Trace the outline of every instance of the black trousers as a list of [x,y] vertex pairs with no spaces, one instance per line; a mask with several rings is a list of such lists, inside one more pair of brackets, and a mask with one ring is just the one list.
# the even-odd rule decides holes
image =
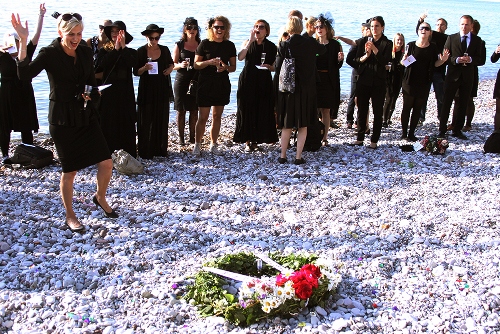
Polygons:
[[377,143],[380,137],[382,126],[383,109],[386,90],[385,82],[375,82],[372,86],[363,85],[358,82],[356,86],[356,93],[358,108],[358,114],[357,141],[363,141],[365,136],[366,128],[366,121],[369,110],[369,103],[371,98],[373,113],[373,131],[371,137],[371,143]]
[[461,131],[464,125],[466,114],[467,105],[473,86],[473,80],[467,80],[462,76],[457,80],[455,81],[447,76],[445,82],[444,93],[443,108],[441,113],[439,131],[441,133],[445,133],[447,129],[447,125],[450,114],[451,106],[458,90],[459,94],[459,99],[458,97],[459,104],[453,120],[454,126],[453,132],[457,133]]

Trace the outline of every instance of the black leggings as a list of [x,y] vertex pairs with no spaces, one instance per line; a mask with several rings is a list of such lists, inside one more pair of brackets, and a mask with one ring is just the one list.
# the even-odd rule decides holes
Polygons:
[[[425,101],[425,97],[412,96],[404,92],[403,93],[403,108],[401,114],[402,134],[414,136],[416,127],[417,127],[420,116],[420,111]],[[409,134],[408,131],[408,123],[410,123]],[[411,120],[410,117],[410,112],[411,114]]]
[[[7,157],[9,152],[10,138],[10,131],[6,132],[0,130],[0,146],[2,153],[4,157]],[[21,131],[21,135],[22,143],[33,145],[33,134],[31,130],[27,130],[29,131]]]

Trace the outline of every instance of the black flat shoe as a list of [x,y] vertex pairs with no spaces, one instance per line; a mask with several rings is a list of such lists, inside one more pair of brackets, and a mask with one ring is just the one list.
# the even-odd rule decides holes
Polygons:
[[410,142],[414,142],[418,141],[418,138],[417,137],[413,135],[409,135],[407,138],[408,141]]
[[85,231],[85,226],[83,225],[78,226],[80,227],[74,228],[73,228],[69,225],[67,220],[65,220],[65,225],[69,228],[71,232],[76,233],[84,233]]
[[459,139],[463,140],[467,140],[469,138],[462,133],[463,132],[455,132],[457,133],[453,133],[452,136]]
[[353,147],[356,146],[363,146],[363,142],[359,143],[345,143],[345,145]]
[[287,158],[280,158],[282,157],[278,158],[278,162],[281,164],[283,164],[287,162]]
[[304,162],[306,161],[302,158],[298,159],[295,159],[294,161],[294,165],[298,165],[306,163]]
[[96,205],[96,206],[101,208],[104,212],[106,217],[111,218],[117,218],[120,216],[114,211],[116,210],[113,210],[110,212],[109,213],[104,210],[104,209],[99,203],[95,195],[93,198],[94,205],[95,203]]
[[378,146],[374,146],[368,145],[367,148],[374,150],[375,150],[379,147]]

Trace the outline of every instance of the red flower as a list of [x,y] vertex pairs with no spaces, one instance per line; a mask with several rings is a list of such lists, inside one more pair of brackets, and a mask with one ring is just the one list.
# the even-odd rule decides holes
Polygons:
[[296,295],[299,299],[306,300],[313,294],[312,287],[306,280],[301,280],[296,283],[295,282],[293,286]]
[[284,286],[284,285],[289,279],[283,275],[281,274],[280,274],[276,276],[276,285],[282,287],[280,286]]
[[312,264],[305,264],[301,269],[313,275],[316,279],[320,277],[321,275],[321,273],[320,268]]
[[312,287],[313,288],[317,288],[318,286],[318,278],[317,278],[312,274],[308,272],[305,272],[304,276],[306,280]]
[[300,282],[298,281],[306,280],[305,273],[305,272],[301,270],[293,273],[290,277],[290,279],[294,284]]

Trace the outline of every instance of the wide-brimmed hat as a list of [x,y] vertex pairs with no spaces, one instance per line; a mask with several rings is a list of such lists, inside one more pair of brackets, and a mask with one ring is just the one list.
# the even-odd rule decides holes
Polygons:
[[158,25],[154,24],[149,24],[144,31],[140,32],[143,36],[147,36],[155,32],[161,35],[163,34],[164,30],[164,28],[160,28]]
[[112,40],[111,33],[112,28],[115,27],[119,29],[120,30],[124,30],[125,32],[126,37],[125,38],[125,44],[129,44],[133,39],[133,35],[132,37],[126,30],[126,26],[124,22],[122,21],[114,21],[113,24],[108,26],[104,27],[104,31],[109,40]]

